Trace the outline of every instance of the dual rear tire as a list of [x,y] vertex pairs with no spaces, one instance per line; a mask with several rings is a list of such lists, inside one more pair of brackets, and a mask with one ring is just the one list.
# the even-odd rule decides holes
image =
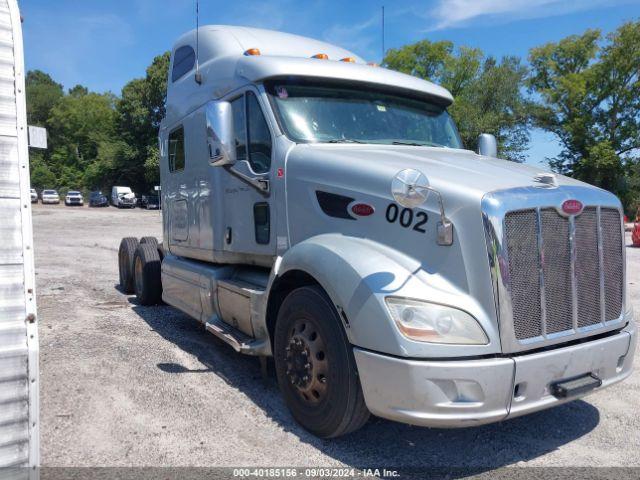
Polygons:
[[134,289],[136,296],[141,304],[147,306],[161,303],[162,297],[161,270],[161,260],[157,244],[158,243],[149,242],[140,244],[135,251],[133,268],[134,272]]
[[135,293],[141,305],[153,305],[161,303],[162,295],[161,272],[161,254],[156,237],[144,237],[139,241],[131,236],[122,239],[119,250],[119,274],[120,286],[123,292],[129,294]]

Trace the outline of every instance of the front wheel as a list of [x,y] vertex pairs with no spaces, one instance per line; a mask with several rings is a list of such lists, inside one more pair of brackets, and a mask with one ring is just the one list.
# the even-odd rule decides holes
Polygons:
[[299,288],[290,293],[284,301],[279,311],[275,331],[274,351],[276,374],[282,395],[293,416],[305,429],[322,438],[338,437],[356,430],[365,424],[369,416],[364,400],[353,353],[336,310],[325,292],[318,285]]

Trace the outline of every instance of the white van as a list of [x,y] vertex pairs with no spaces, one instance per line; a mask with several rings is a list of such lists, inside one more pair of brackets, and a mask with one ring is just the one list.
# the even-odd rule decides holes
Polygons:
[[115,206],[119,208],[127,207],[128,208],[135,208],[136,200],[135,195],[132,191],[130,187],[117,186],[113,186],[111,196],[111,203]]

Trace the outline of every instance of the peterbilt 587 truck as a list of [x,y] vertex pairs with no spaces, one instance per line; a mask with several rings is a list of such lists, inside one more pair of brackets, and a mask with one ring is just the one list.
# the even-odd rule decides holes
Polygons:
[[618,382],[630,375],[637,336],[630,304],[626,299],[624,241],[621,204],[614,195],[576,180],[496,158],[495,138],[482,134],[478,153],[465,149],[447,109],[454,99],[447,90],[424,80],[368,64],[351,52],[323,42],[279,32],[230,26],[206,26],[180,37],[171,54],[166,114],[160,129],[163,240],[124,238],[119,251],[120,280],[125,291],[136,293],[141,304],[168,303],[203,323],[206,329],[243,354],[274,358],[277,380],[287,406],[299,424],[320,437],[336,437],[363,426],[370,414],[410,424],[440,427],[465,427],[507,419],[558,405]]

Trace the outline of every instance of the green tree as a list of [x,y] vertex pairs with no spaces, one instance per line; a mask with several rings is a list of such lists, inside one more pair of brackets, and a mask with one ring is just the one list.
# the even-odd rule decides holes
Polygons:
[[157,183],[159,179],[159,165],[157,144],[158,132],[161,120],[164,116],[167,91],[167,82],[170,53],[166,52],[155,57],[151,65],[146,69],[146,77],[132,80],[123,88],[121,98],[116,105],[117,117],[117,126],[120,136],[133,149],[133,155],[131,160],[130,177],[128,181],[136,190],[149,188],[151,184]]
[[39,189],[52,188],[57,187],[57,178],[47,165],[44,160],[43,152],[32,150],[30,153],[30,167],[31,187]]
[[636,161],[634,154],[640,146],[640,83],[638,66],[640,62],[640,22],[628,22],[604,38],[598,30],[588,30],[581,35],[573,35],[555,42],[530,50],[531,73],[527,83],[540,101],[534,113],[535,124],[557,135],[563,150],[558,157],[550,160],[552,169],[610,190],[624,198],[628,195],[628,183],[624,175]]
[[464,47],[455,50],[452,42],[446,41],[433,42],[424,40],[419,42],[396,49],[388,50],[383,63],[389,68],[432,81],[447,88],[454,97],[454,102],[449,110],[457,124],[464,144],[468,148],[473,149],[477,148],[477,138],[480,133],[493,133],[498,141],[500,155],[513,161],[523,161],[529,140],[528,128],[530,104],[523,96],[523,86],[528,72],[517,57],[506,57],[499,61],[492,57],[485,57],[482,50]]
[[45,126],[51,110],[62,97],[64,93],[62,85],[57,83],[47,74],[39,70],[29,71],[25,79],[25,87],[27,107],[27,119],[29,125]]
[[70,89],[69,90],[69,95],[75,97],[83,96],[88,94],[89,92],[87,88],[83,86],[78,84],[79,85],[76,85]]
[[[92,162],[97,158],[99,143],[116,138],[116,116],[114,108],[115,98],[112,94],[104,94],[88,93],[84,95],[68,95],[62,98],[51,111],[47,124],[50,133],[52,153],[51,157],[57,165],[75,169],[81,172]],[[67,174],[65,178],[75,178],[72,174]],[[62,174],[62,168],[57,173]]]

